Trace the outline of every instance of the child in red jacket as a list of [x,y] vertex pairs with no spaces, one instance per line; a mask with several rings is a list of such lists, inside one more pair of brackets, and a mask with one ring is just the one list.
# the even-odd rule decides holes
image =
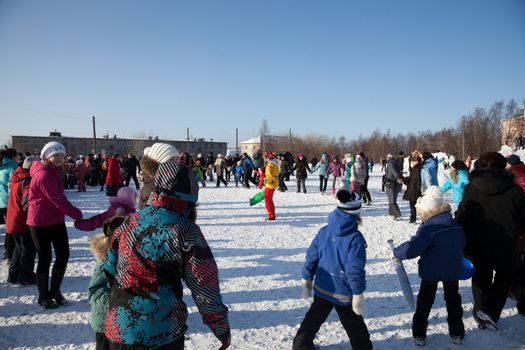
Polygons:
[[10,178],[10,189],[8,201],[8,207],[6,223],[6,234],[12,235],[15,245],[9,268],[8,279],[9,283],[24,285],[34,284],[36,281],[35,273],[33,272],[36,252],[35,247],[26,222],[27,218],[29,186],[31,179],[29,172],[32,162],[36,160],[36,157],[30,156],[24,160],[22,167],[18,167]]
[[110,207],[104,212],[87,219],[80,219],[75,221],[74,224],[75,228],[84,231],[92,231],[103,226],[104,222],[115,215],[121,214],[125,214],[127,215],[135,212],[137,194],[135,190],[129,187],[123,187],[118,190],[116,197],[109,197],[109,201]]

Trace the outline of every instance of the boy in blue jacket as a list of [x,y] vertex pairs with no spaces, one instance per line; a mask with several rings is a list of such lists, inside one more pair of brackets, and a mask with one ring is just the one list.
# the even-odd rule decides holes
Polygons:
[[362,202],[359,194],[342,189],[338,191],[336,196],[340,203],[336,209],[328,215],[328,224],[321,229],[312,242],[307,252],[306,259],[302,272],[303,282],[303,297],[310,297],[313,283],[314,295],[314,300],[299,329],[293,343],[293,350],[302,350],[319,349],[313,342],[315,336],[334,307],[346,331],[353,349],[367,350],[373,348],[367,327],[362,316],[364,305],[364,291],[366,287],[365,277],[366,251],[366,242],[358,227]]
[[438,186],[431,186],[426,191],[424,195],[417,200],[416,210],[423,223],[412,238],[408,241],[395,248],[393,253],[396,258],[403,259],[410,259],[420,256],[418,264],[418,273],[421,280],[416,309],[413,319],[412,330],[415,345],[424,346],[426,342],[426,335],[429,315],[435,298],[438,282],[442,281],[448,316],[447,320],[452,343],[461,344],[464,339],[464,325],[462,319],[463,313],[461,297],[458,291],[458,281],[462,273],[462,267],[463,249],[465,245],[465,239],[463,229],[452,218],[450,205],[443,203],[442,194]]

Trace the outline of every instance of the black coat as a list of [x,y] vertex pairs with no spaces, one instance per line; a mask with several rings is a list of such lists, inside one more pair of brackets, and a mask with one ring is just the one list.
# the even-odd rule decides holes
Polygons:
[[416,202],[421,195],[421,164],[411,168],[409,176],[402,179],[407,188],[402,198],[411,202]]
[[518,260],[518,236],[525,228],[525,195],[519,186],[515,184],[513,174],[502,169],[480,168],[472,171],[469,175],[470,183],[465,186],[462,200],[455,215],[457,221],[464,229],[466,236],[465,254],[474,258],[474,263],[483,262],[502,270],[515,270]]
[[296,171],[296,175],[295,175],[297,179],[306,179],[307,177],[307,171],[311,172],[311,170],[305,158],[304,157],[301,161],[298,157],[296,160],[295,168],[291,171]]

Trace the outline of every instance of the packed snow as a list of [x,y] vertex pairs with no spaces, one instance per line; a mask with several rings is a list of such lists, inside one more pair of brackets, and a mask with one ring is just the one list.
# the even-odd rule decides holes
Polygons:
[[[320,195],[318,187],[318,177],[314,174],[307,179],[308,194],[295,193],[295,180],[288,182],[289,192],[275,192],[277,221],[266,221],[264,202],[251,208],[247,200],[259,190],[253,187],[248,190],[230,183],[228,187],[217,188],[211,183],[199,193],[198,222],[213,252],[219,268],[221,292],[225,303],[229,308],[229,318],[232,331],[232,349],[291,349],[293,338],[311,302],[301,298],[301,270],[306,250],[314,236],[325,223],[336,202],[332,195]],[[71,302],[68,306],[46,311],[36,304],[37,286],[19,287],[6,284],[7,268],[4,260],[0,272],[0,332],[0,349],[95,349],[95,335],[89,324],[89,304],[87,300],[87,288],[95,262],[89,249],[88,238],[97,232],[84,232],[76,230],[68,218],[71,255],[62,288],[63,294]],[[387,215],[388,205],[386,194],[382,192],[380,166],[376,166],[369,183],[373,204],[362,209],[363,222],[360,228],[368,243],[366,273],[367,285],[364,316],[375,349],[413,349],[411,330],[412,314],[401,292],[397,276],[387,256],[387,239],[392,238],[400,244],[416,232],[417,226],[408,222],[409,208],[407,202],[399,198],[398,202],[404,217],[402,221],[395,221]],[[500,331],[478,330],[472,317],[472,299],[469,281],[462,281],[459,286],[463,301],[466,336],[462,349],[525,349],[525,319],[517,314],[513,301],[508,300],[499,323]],[[453,345],[448,334],[446,309],[442,289],[438,289],[435,303],[429,319],[427,349],[458,349],[458,345]],[[187,288],[184,297],[189,309],[186,349],[219,349],[220,343],[203,323]],[[349,342],[334,310],[322,327],[315,340],[323,349],[349,349]],[[83,211],[85,218],[107,209],[107,196],[96,188],[88,188],[87,192],[66,191],[68,198]],[[416,295],[420,282],[417,273],[417,259],[404,262]],[[0,240],[4,240],[5,226],[0,226]]]

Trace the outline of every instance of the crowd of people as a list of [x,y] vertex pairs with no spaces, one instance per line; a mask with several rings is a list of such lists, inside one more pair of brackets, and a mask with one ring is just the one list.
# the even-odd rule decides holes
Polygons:
[[[203,319],[226,350],[231,341],[228,311],[221,298],[217,267],[211,250],[198,225],[196,208],[199,186],[206,187],[206,182],[250,188],[250,183],[262,190],[269,220],[276,220],[273,192],[289,190],[286,182],[295,175],[297,193],[307,193],[305,181],[309,174],[318,173],[319,192],[325,194],[331,178],[331,192],[337,201],[337,206],[308,249],[302,275],[304,296],[309,297],[314,290],[313,302],[293,341],[293,349],[315,349],[314,338],[331,310],[335,308],[354,349],[372,349],[372,344],[363,316],[365,284],[366,243],[359,229],[362,204],[373,204],[367,184],[374,164],[364,153],[331,156],[325,153],[308,161],[302,152],[295,159],[290,153],[256,152],[252,158],[246,153],[234,157],[209,154],[207,158],[178,152],[172,145],[157,143],[145,149],[139,161],[132,153],[122,159],[118,154],[67,157],[63,144],[50,141],[41,151],[39,157],[18,154],[14,149],[3,149],[0,154],[0,209],[6,222],[5,256],[9,261],[8,283],[24,285],[37,284],[39,304],[48,310],[69,304],[60,291],[69,258],[69,246],[65,216],[72,218],[76,229],[90,231],[102,228],[104,233],[92,237],[91,246],[97,263],[90,282],[88,296],[92,308],[91,323],[96,335],[97,349],[184,349],[187,309],[182,299],[184,279]],[[404,173],[405,155],[385,155],[383,184],[389,203],[388,213],[397,221],[402,217],[396,198],[406,185],[403,199],[409,201],[411,223],[421,222],[412,238],[395,249],[392,256],[401,259],[419,258],[420,287],[412,327],[415,345],[425,345],[428,321],[438,285],[442,281],[447,306],[449,331],[453,343],[459,344],[464,341],[463,309],[458,287],[464,256],[473,263],[472,291],[474,302],[473,315],[480,329],[495,329],[509,293],[517,302],[517,312],[525,317],[525,166],[515,154],[507,158],[496,152],[483,153],[475,162],[456,160],[450,163],[449,174],[439,187],[437,161],[430,152],[413,151],[408,158],[408,171]],[[108,210],[88,218],[68,200],[64,189],[86,190],[86,185],[107,190]],[[444,203],[443,192],[453,191],[453,203]],[[36,253],[38,257],[37,270],[33,273]],[[132,178],[136,189],[129,187]]]

